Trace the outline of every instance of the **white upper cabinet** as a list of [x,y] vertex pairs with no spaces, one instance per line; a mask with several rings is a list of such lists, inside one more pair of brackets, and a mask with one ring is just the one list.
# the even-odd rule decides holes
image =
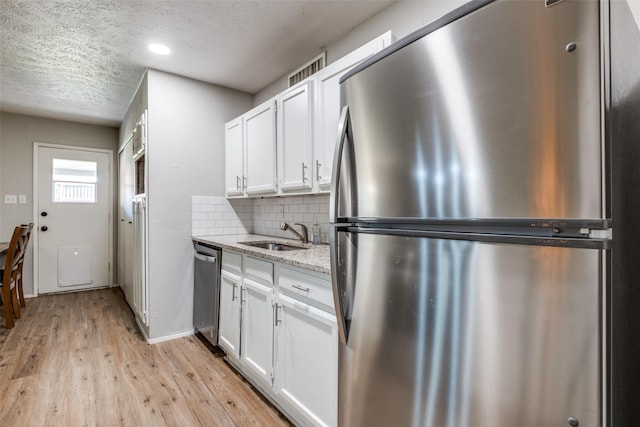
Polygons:
[[336,142],[338,125],[340,113],[340,92],[339,79],[348,71],[363,61],[391,44],[393,34],[389,31],[331,64],[315,75],[316,89],[315,120],[315,144],[314,155],[315,159],[314,172],[318,191],[325,191],[329,189],[331,182],[333,155]]
[[225,188],[227,196],[239,196],[243,195],[246,178],[244,174],[244,154],[243,131],[243,118],[239,117],[225,124]]
[[313,141],[313,81],[308,81],[295,86],[281,94],[278,98],[277,126],[278,170],[278,175],[280,183],[280,189],[282,193],[293,192],[303,192],[312,190],[313,186],[312,167]]
[[277,190],[276,165],[276,104],[274,100],[270,100],[253,109],[244,115],[244,141],[246,145],[246,195],[276,194]]
[[387,32],[324,68],[319,72],[250,111],[226,124],[225,188],[227,197],[243,197],[298,194],[329,191],[331,183],[332,165],[340,111],[340,78],[355,66],[392,43],[392,33]]

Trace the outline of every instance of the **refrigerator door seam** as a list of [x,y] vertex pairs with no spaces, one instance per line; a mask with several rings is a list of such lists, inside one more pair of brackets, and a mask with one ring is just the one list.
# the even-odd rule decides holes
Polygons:
[[335,227],[336,232],[342,231],[367,234],[391,235],[411,237],[447,239],[454,240],[464,240],[491,243],[499,243],[542,246],[547,246],[590,249],[603,250],[610,249],[610,240],[602,239],[572,238],[549,238],[534,236],[499,234],[483,234],[470,232],[466,233],[462,232],[431,231],[427,230],[411,230],[387,228],[385,229],[377,228],[355,227],[346,226],[348,227]]

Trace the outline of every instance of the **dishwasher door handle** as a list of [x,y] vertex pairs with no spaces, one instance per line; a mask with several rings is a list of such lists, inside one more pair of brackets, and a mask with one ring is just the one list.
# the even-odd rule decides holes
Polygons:
[[215,256],[209,256],[201,254],[197,252],[195,254],[195,258],[199,260],[212,263],[216,263],[217,260]]

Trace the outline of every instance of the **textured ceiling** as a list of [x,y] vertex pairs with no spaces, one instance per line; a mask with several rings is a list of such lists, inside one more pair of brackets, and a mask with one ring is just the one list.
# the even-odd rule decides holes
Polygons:
[[[394,0],[296,0],[292,1],[254,0],[199,1],[177,0],[0,0],[0,109],[11,112],[115,126],[119,125],[146,67],[153,68],[253,93],[310,59],[326,45],[338,39],[350,29],[390,4]],[[172,49],[171,56],[157,56],[147,50],[147,45],[153,42],[164,43]]]

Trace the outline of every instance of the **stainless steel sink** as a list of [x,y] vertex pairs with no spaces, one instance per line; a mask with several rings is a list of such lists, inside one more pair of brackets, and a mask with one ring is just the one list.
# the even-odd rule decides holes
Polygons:
[[266,242],[260,241],[262,242],[239,242],[240,244],[269,250],[274,251],[282,251],[301,250],[305,250],[309,248],[304,247],[289,245],[278,242]]

